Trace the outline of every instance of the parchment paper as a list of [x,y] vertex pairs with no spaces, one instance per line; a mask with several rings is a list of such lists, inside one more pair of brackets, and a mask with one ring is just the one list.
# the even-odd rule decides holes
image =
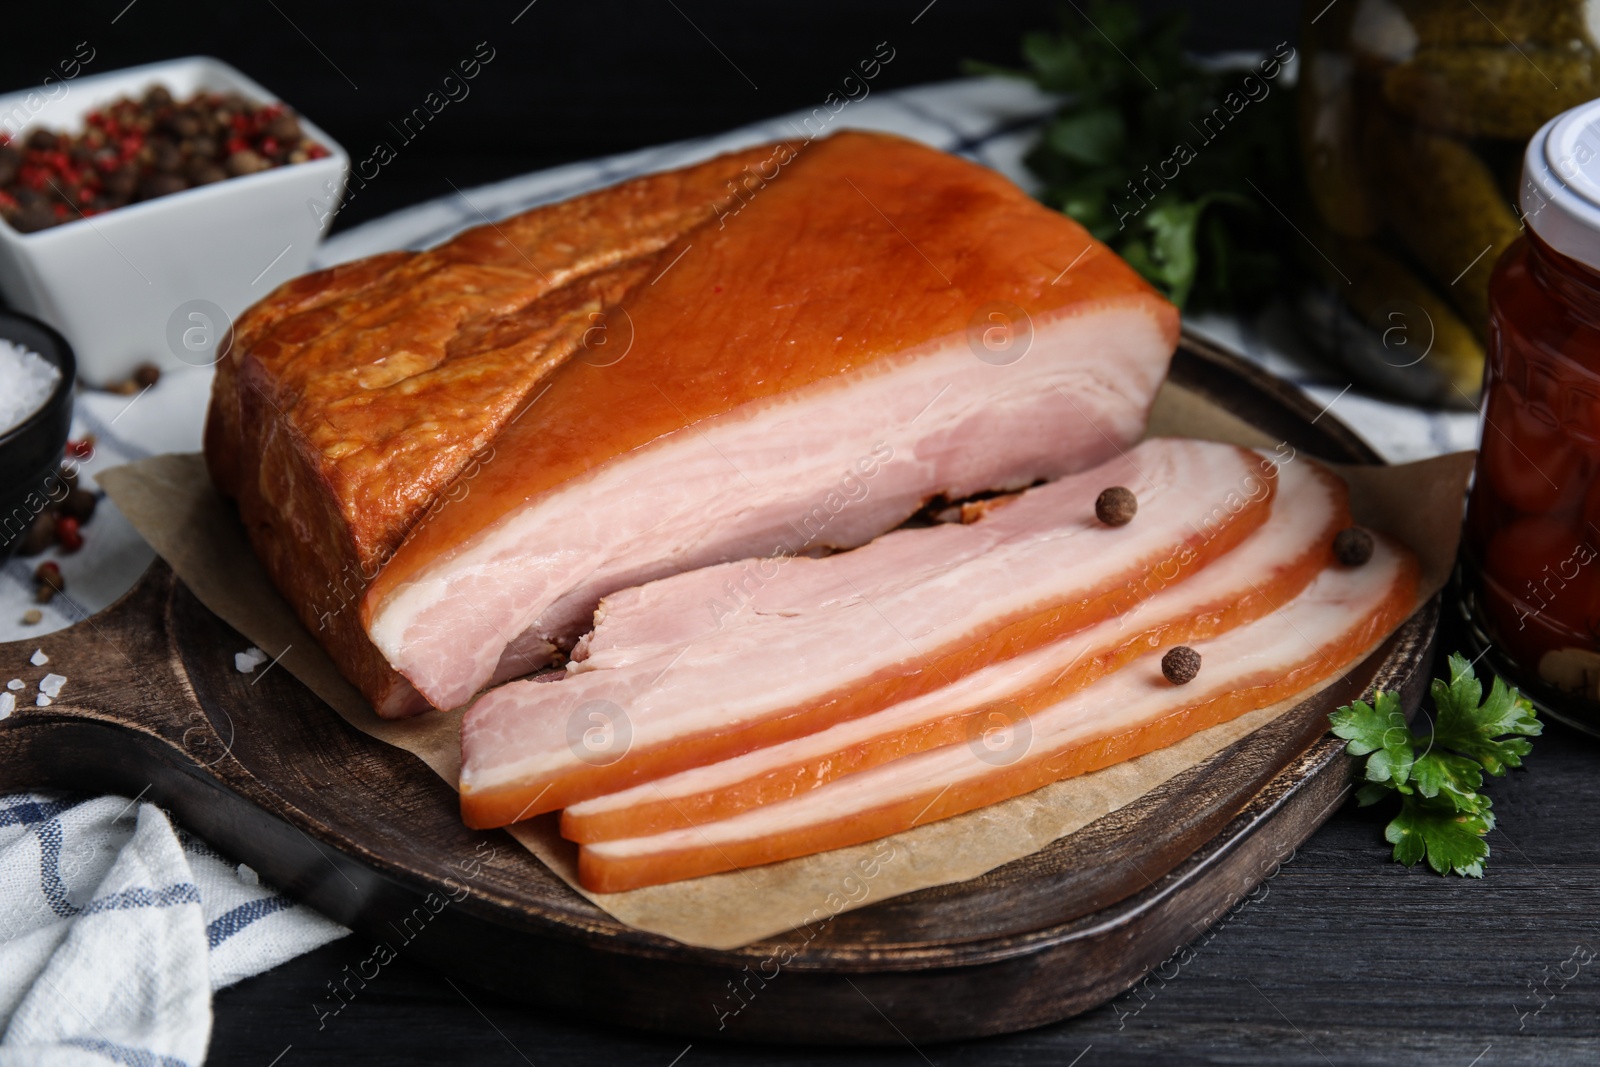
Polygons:
[[[511,828],[510,833],[574,889],[626,924],[700,947],[733,948],[892,896],[968,879],[1035,851],[1109,813],[1226,747],[1316,692],[1319,687],[1199,733],[1173,746],[970,813],[925,825],[885,840],[798,859],[617,894],[591,894],[576,884],[576,846],[561,839],[551,815]],[[206,606],[287,668],[357,729],[416,755],[454,788],[459,767],[459,713],[437,713],[401,721],[381,720],[338,671],[280,597],[250,548],[234,509],[211,488],[201,456],[162,455],[103,472],[96,478],[124,514]],[[1356,520],[1396,536],[1418,553],[1424,571],[1420,603],[1443,586],[1454,560],[1471,453],[1461,453],[1399,467],[1338,467],[1350,484]],[[1201,397],[1168,383],[1157,398],[1149,432],[1206,438],[1273,450],[1281,443]]]

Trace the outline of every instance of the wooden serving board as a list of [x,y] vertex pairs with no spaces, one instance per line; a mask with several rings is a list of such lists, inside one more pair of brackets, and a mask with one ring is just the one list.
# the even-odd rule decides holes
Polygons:
[[[71,679],[62,699],[49,708],[27,707],[0,724],[0,783],[6,789],[56,787],[143,796],[289,893],[358,931],[375,945],[429,963],[454,978],[610,1023],[745,1040],[887,1043],[937,1041],[1017,1030],[1064,1018],[1111,999],[1212,924],[1315,830],[1349,791],[1350,761],[1325,731],[1328,711],[1373,687],[1399,690],[1412,710],[1423,692],[1438,612],[1437,596],[1343,681],[1140,799],[1031,855],[971,880],[890,899],[736,951],[695,948],[624,926],[576,894],[501,831],[474,832],[460,824],[456,795],[416,758],[356,731],[283,669],[239,674],[231,655],[249,643],[210,613],[160,561],[110,609],[48,639],[52,670]],[[1194,338],[1184,337],[1172,378],[1310,454],[1341,462],[1380,462],[1369,446],[1291,387]],[[229,710],[248,709],[271,729],[235,730]],[[32,643],[0,645],[0,662],[25,663]]]

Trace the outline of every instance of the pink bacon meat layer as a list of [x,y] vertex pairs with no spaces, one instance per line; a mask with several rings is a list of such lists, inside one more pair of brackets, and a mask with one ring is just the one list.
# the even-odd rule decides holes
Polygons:
[[[492,827],[802,735],[894,705],[1130,608],[1161,587],[1187,578],[1238,544],[1267,519],[1276,485],[1276,467],[1249,450],[1212,442],[1154,438],[1096,469],[1033,488],[970,525],[902,530],[854,551],[820,559],[752,560],[694,571],[625,591],[602,602],[598,624],[564,680],[512,682],[479,698],[462,720],[462,814],[471,827]],[[1133,487],[1140,498],[1139,516],[1127,526],[1107,527],[1094,518],[1094,498],[1111,484]],[[604,743],[590,748],[598,728]]]
[[1267,614],[1300,593],[1332,559],[1332,543],[1337,532],[1350,524],[1346,488],[1341,478],[1305,459],[1281,468],[1270,519],[1237,548],[1190,579],[1150,597],[1138,609],[1009,660],[991,665],[930,693],[828,729],[567,807],[562,813],[562,835],[577,842],[644,836],[729,817],[742,811],[791,798],[847,775],[914,753],[975,737],[1056,703],[1148,651],[1208,639]]
[[1303,592],[1277,612],[1196,646],[1204,662],[1196,679],[1180,687],[1165,681],[1155,651],[1052,707],[1027,717],[1000,749],[962,742],[916,754],[843,778],[794,798],[715,822],[655,835],[583,845],[580,851],[580,881],[593,892],[616,892],[781,860],[861,843],[1014,797],[1060,779],[1099,769],[1171,744],[1198,731],[1294,695],[1350,666],[1400,623],[1414,605],[1418,578],[1412,555],[1382,538],[1370,562],[1356,569],[1331,565]]

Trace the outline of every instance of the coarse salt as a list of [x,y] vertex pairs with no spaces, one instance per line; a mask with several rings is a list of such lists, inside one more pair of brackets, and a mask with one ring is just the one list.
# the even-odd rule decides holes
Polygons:
[[16,708],[16,699],[13,693],[10,692],[0,693],[0,720],[8,718]]
[[245,885],[256,886],[260,884],[259,875],[254,869],[244,864],[239,864],[236,870],[236,875],[239,881]]
[[0,434],[19,425],[46,403],[60,379],[60,371],[56,366],[36,353],[11,341],[0,339]]
[[40,693],[36,698],[35,704],[39,707],[45,707],[50,706],[53,702],[52,698],[42,693]]
[[42,649],[37,649],[30,658],[29,662],[35,666],[42,666],[49,663],[49,657],[43,653]]
[[14,678],[7,683],[7,688],[12,691],[19,691],[25,688],[25,684],[20,678]]
[[65,676],[49,673],[39,682],[39,689],[41,693],[49,697],[54,698],[58,696],[67,680]]
[[270,658],[259,648],[253,646],[243,652],[236,653],[234,658],[236,670],[240,673],[251,673],[259,666]]

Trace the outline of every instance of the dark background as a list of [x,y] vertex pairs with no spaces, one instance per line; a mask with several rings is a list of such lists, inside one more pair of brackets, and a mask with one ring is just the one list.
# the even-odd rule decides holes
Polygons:
[[[1054,25],[1067,3],[929,0],[808,0],[804,3],[721,0],[494,0],[401,0],[383,5],[324,0],[82,0],[73,4],[8,3],[0,27],[0,91],[36,84],[85,40],[97,52],[85,75],[199,53],[232,63],[321,126],[360,161],[379,140],[398,140],[388,124],[399,121],[484,41],[496,52],[463,101],[451,104],[340,214],[336,229],[451,191],[544,167],[723,130],[817,103],[882,40],[897,52],[873,87],[877,90],[957,77],[963,58],[1015,64],[1020,36],[1029,29]],[[1294,37],[1299,7],[1286,1],[1141,0],[1147,10],[1190,10],[1190,43],[1198,51],[1267,47]]]

